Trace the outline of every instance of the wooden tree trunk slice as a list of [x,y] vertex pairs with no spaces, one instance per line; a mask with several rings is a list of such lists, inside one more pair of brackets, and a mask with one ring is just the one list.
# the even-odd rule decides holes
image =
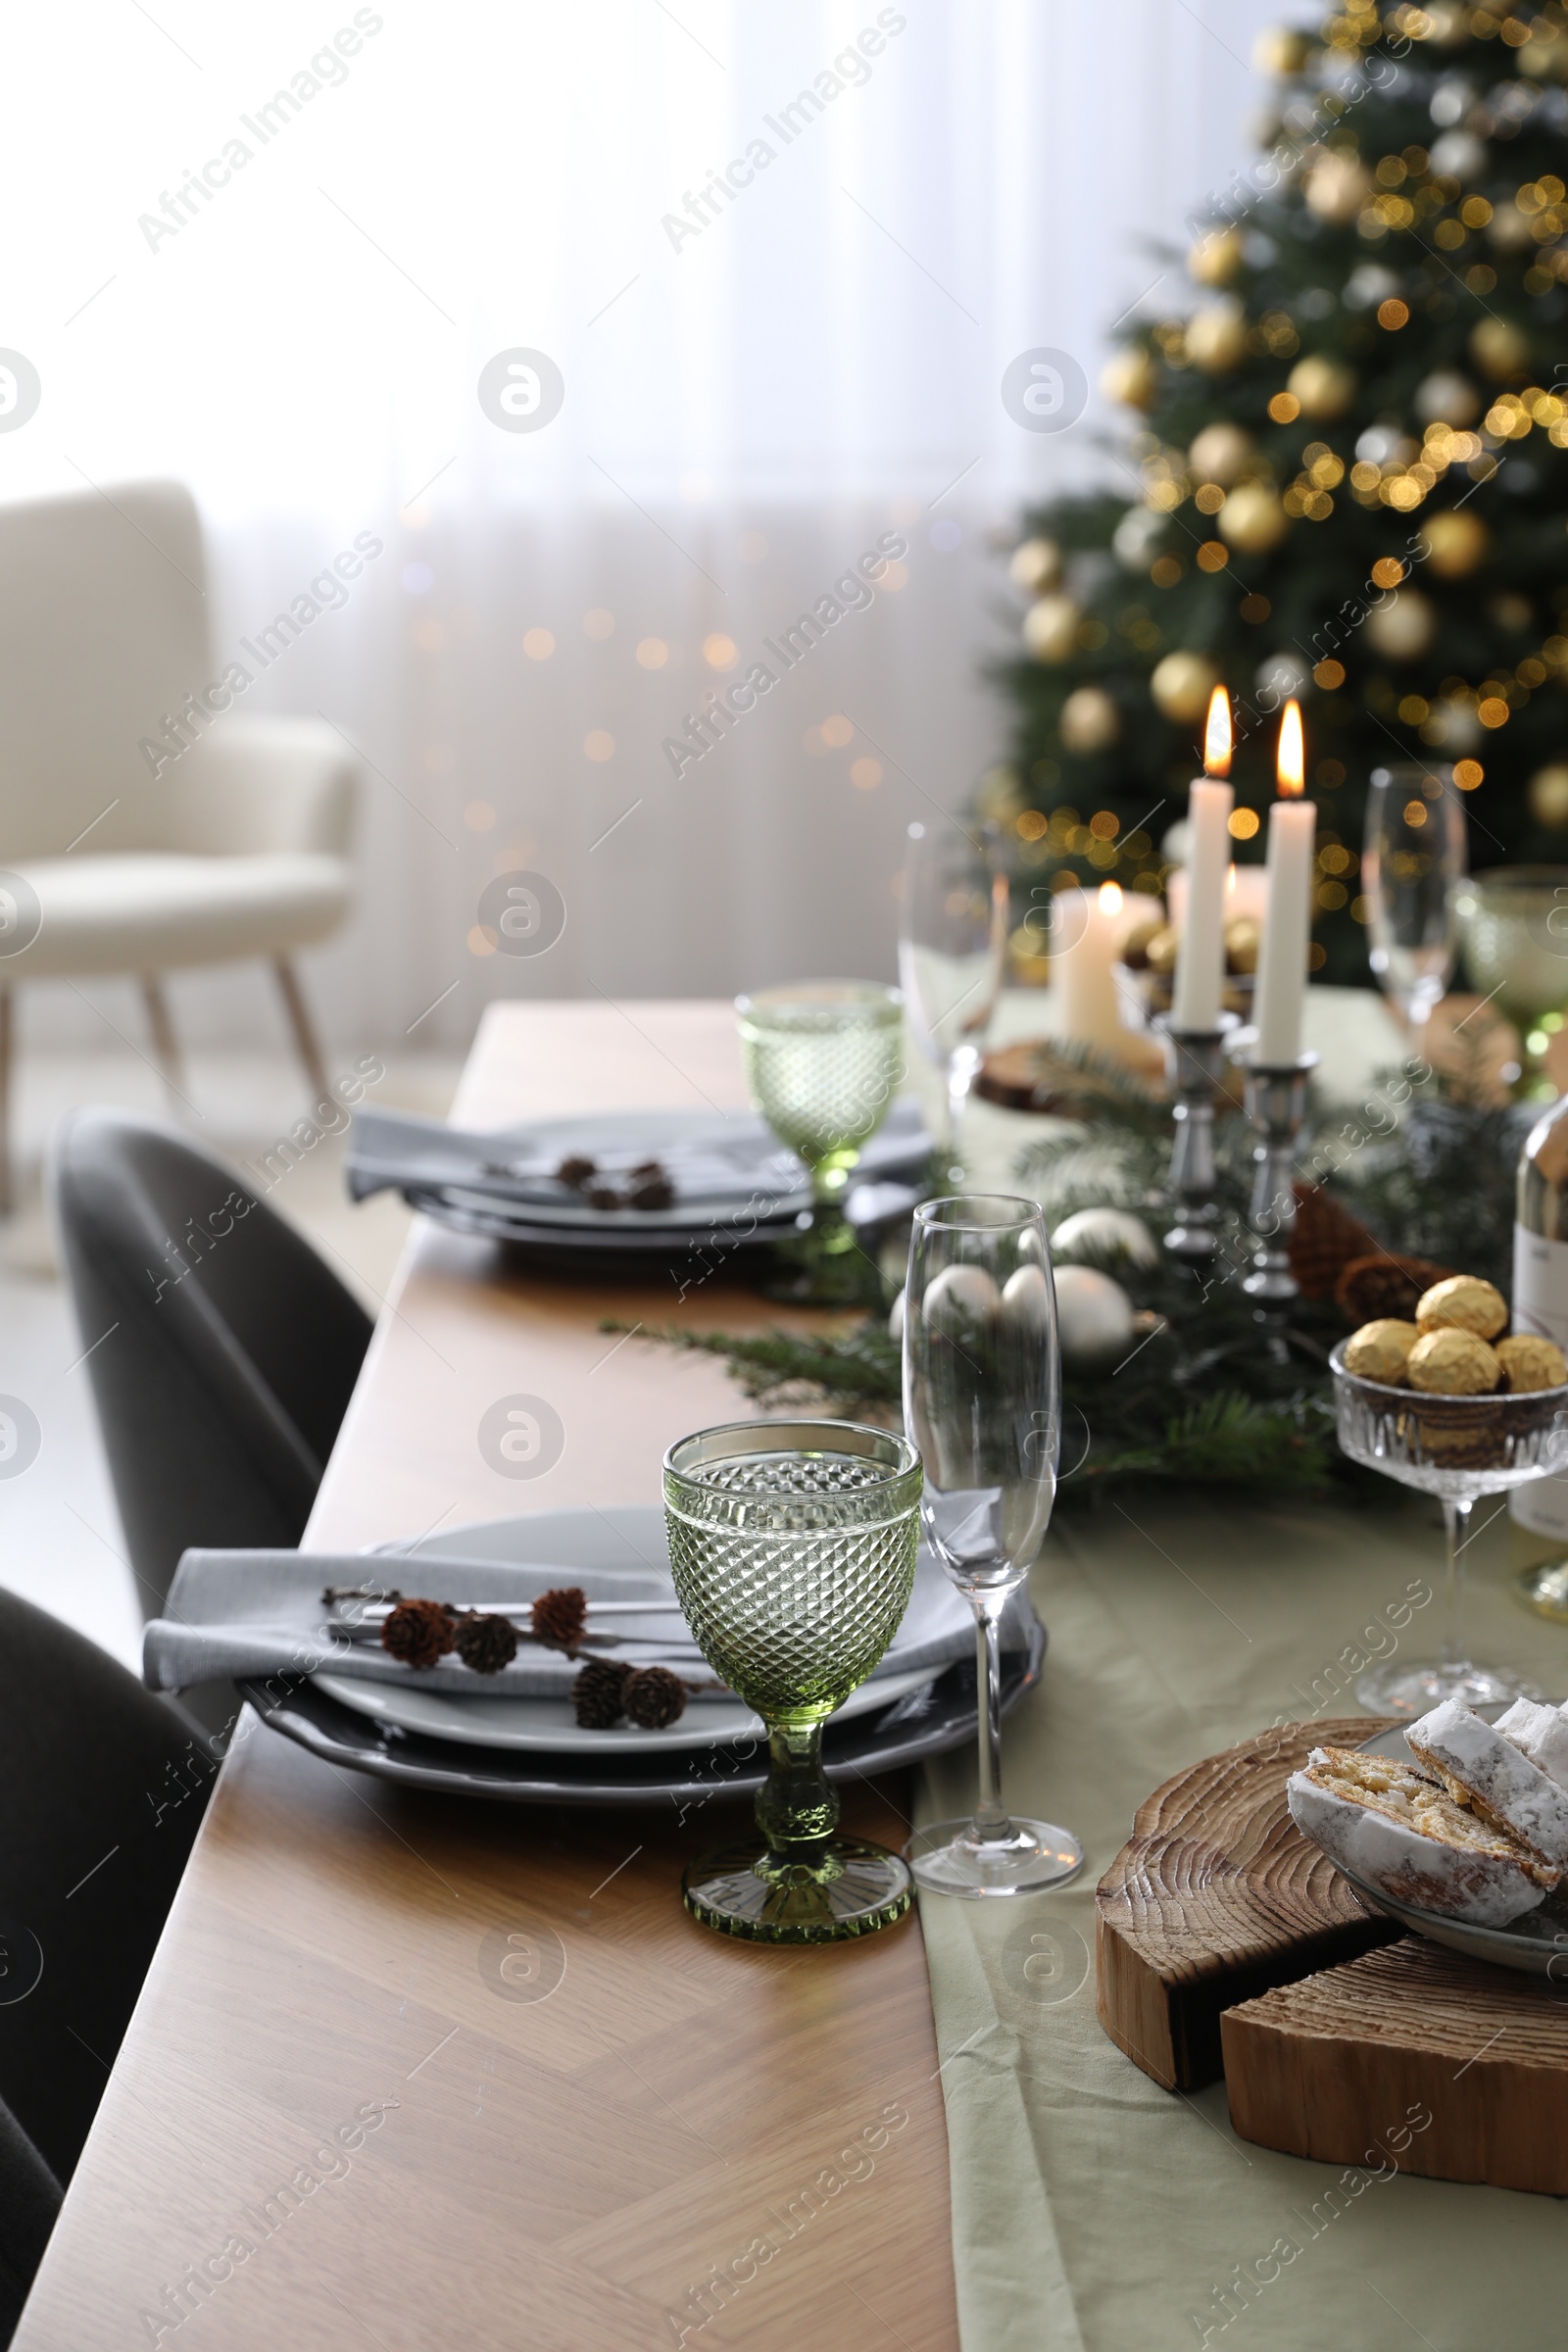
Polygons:
[[1102,1880],[1097,1892],[1098,2012],[1105,2032],[1133,2061],[1166,2088],[1193,2089],[1219,2079],[1224,2072],[1220,2029],[1222,2010],[1401,1936],[1397,1923],[1368,1911],[1323,1854],[1297,1831],[1289,1816],[1284,1785],[1317,1744],[1357,1745],[1386,1726],[1381,1720],[1358,1717],[1273,1730],[1185,1769],[1153,1792],[1134,1816],[1133,1836]]
[[1220,2024],[1231,2117],[1239,2135],[1271,2148],[1346,2166],[1396,2169],[1434,2178],[1568,2196],[1568,2002],[1562,1989],[1534,1977],[1493,1968],[1414,1936],[1227,2010]]

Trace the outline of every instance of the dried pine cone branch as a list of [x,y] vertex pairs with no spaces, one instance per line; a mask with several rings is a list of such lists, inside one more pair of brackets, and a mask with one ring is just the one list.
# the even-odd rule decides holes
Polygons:
[[517,1650],[517,1633],[508,1619],[500,1615],[469,1611],[459,1621],[456,1637],[456,1647],[462,1662],[477,1674],[496,1675],[512,1662]]
[[587,1730],[609,1730],[619,1721],[623,1713],[623,1693],[631,1669],[609,1660],[595,1658],[583,1667],[572,1687],[571,1699],[578,1727]]
[[401,1601],[390,1613],[381,1627],[381,1644],[390,1654],[416,1670],[430,1667],[453,1649],[456,1636],[453,1612],[443,1603],[423,1596]]
[[585,1592],[580,1588],[570,1587],[547,1591],[536,1597],[531,1606],[530,1620],[533,1633],[539,1640],[571,1652],[579,1643],[585,1628],[588,1604]]
[[624,1711],[630,1721],[641,1728],[656,1730],[666,1728],[680,1719],[686,1707],[686,1686],[674,1673],[662,1667],[653,1666],[635,1670],[628,1675],[623,1693]]

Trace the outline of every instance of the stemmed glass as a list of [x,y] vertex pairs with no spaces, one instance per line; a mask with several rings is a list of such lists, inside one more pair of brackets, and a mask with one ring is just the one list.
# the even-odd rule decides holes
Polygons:
[[1545,1060],[1552,1035],[1563,1027],[1568,1010],[1568,867],[1518,867],[1489,869],[1464,884],[1459,903],[1468,976],[1516,1024],[1521,1040],[1521,1061],[1505,1069],[1515,1100],[1549,1102],[1559,1093]]
[[1358,1702],[1370,1711],[1409,1719],[1451,1697],[1473,1707],[1542,1694],[1533,1683],[1508,1671],[1472,1662],[1460,1621],[1464,1556],[1474,1501],[1561,1471],[1568,1448],[1568,1388],[1463,1396],[1429,1395],[1370,1381],[1346,1369],[1344,1342],[1331,1352],[1340,1446],[1349,1457],[1401,1483],[1441,1498],[1447,1543],[1446,1620],[1438,1662],[1388,1660],[1362,1674],[1355,1687]]
[[1009,1595],[1022,1584],[1044,1539],[1054,1497],[1059,1431],[1059,1360],[1054,1295],[1044,1222],[1035,1202],[1005,1196],[969,1196],[931,1200],[915,1210],[906,1298],[904,1366],[906,1427],[925,1466],[921,1518],[940,1564],[976,1612],[980,1800],[972,1821],[945,1821],[917,1833],[905,1849],[916,1882],[926,1890],[971,1896],[1023,1894],[1069,1880],[1083,1865],[1078,1838],[1056,1825],[1007,1816],[1001,1793],[1000,1621]]
[[1466,873],[1468,828],[1451,768],[1404,762],[1373,770],[1367,802],[1360,880],[1369,907],[1371,968],[1407,1029],[1419,1036],[1431,1012],[1446,992],[1453,972],[1458,941],[1456,888]]
[[736,999],[745,1073],[752,1100],[776,1136],[807,1164],[814,1199],[796,1239],[784,1247],[794,1268],[770,1290],[798,1303],[842,1303],[862,1296],[875,1270],[860,1265],[858,1239],[843,1212],[842,1200],[861,1148],[883,1121],[904,1074],[903,998],[897,989],[877,983],[826,981],[763,989]]
[[1008,887],[988,833],[969,833],[952,821],[933,828],[917,822],[909,825],[900,918],[900,974],[915,1034],[925,1054],[944,1074],[947,1094],[946,1179],[955,1185],[963,1181],[960,1159],[967,1098],[981,1059],[979,1041],[989,1025],[1002,982],[1006,941]]
[[822,1774],[822,1725],[874,1669],[903,1618],[912,1589],[918,1541],[919,1457],[905,1438],[845,1422],[752,1422],[713,1427],[678,1442],[663,1458],[663,1494],[671,1569],[680,1605],[704,1657],[768,1727],[771,1771],[756,1804],[757,1832],[692,1863],[682,1880],[685,1905],[704,1925],[756,1941],[817,1942],[857,1936],[893,1924],[909,1908],[910,1875],[901,1858],[869,1840],[836,1832],[840,1801]]

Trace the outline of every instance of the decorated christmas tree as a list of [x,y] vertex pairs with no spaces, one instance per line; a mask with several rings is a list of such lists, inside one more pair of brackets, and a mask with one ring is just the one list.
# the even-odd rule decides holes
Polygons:
[[1185,298],[1128,328],[1102,387],[1132,414],[1133,430],[1106,450],[1107,488],[1057,500],[1028,515],[1011,575],[1026,598],[1020,656],[1001,672],[1017,710],[1011,760],[983,787],[984,811],[1006,825],[1027,882],[1066,875],[1150,891],[1164,881],[1166,830],[1184,811],[1211,686],[1223,680],[1238,703],[1237,859],[1261,857],[1276,714],[1288,694],[1302,697],[1319,824],[1313,967],[1326,979],[1365,978],[1365,906],[1356,889],[1364,796],[1372,769],[1404,759],[1448,765],[1465,800],[1475,867],[1568,857],[1568,8],[1351,3],[1316,30],[1267,34],[1257,60],[1276,84],[1260,156],[1191,221]]

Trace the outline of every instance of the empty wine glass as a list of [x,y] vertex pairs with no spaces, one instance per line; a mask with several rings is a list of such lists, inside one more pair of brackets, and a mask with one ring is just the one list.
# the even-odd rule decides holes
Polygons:
[[845,1192],[861,1148],[884,1120],[904,1072],[903,1003],[899,990],[877,983],[827,980],[760,990],[736,1000],[744,1067],[751,1098],[776,1136],[806,1162],[814,1198],[795,1239],[779,1247],[786,1268],[769,1293],[802,1303],[846,1303],[861,1296],[875,1276],[842,1208]]
[[1006,941],[1008,888],[989,835],[952,822],[909,825],[900,919],[900,974],[911,1023],[924,1053],[945,1074],[948,1119],[945,1149],[947,1182],[960,1184],[962,1132],[969,1091],[980,1063],[980,1041],[990,1022],[1002,982]]
[[697,1920],[752,1941],[821,1942],[873,1932],[900,1920],[910,1903],[909,1874],[901,1858],[872,1841],[838,1831],[839,1799],[823,1776],[820,1749],[823,1723],[874,1669],[902,1621],[912,1588],[917,1553],[920,1464],[911,1445],[892,1433],[844,1422],[751,1422],[710,1428],[678,1442],[663,1459],[663,1490],[670,1561],[678,1601],[705,1658],[767,1725],[771,1771],[756,1802],[756,1828],[689,1866],[683,1881],[684,1901]]
[[1007,1816],[1001,1793],[1000,1622],[1009,1595],[1022,1584],[1044,1539],[1054,1497],[1059,1428],[1059,1363],[1054,1294],[1043,1218],[1035,1202],[1004,1196],[970,1196],[929,1201],[915,1210],[906,1298],[904,1368],[906,1425],[925,1468],[920,1518],[941,1565],[976,1612],[980,1799],[972,1821],[944,1821],[917,1833],[904,1850],[921,1888],[966,1896],[1012,1895],[1061,1884],[1081,1869],[1084,1850],[1072,1833],[1050,1823]]
[[1467,870],[1467,831],[1464,811],[1451,767],[1403,762],[1373,770],[1367,803],[1360,881],[1369,906],[1370,966],[1406,1027],[1418,1035],[1451,980],[1458,945],[1456,888]]

